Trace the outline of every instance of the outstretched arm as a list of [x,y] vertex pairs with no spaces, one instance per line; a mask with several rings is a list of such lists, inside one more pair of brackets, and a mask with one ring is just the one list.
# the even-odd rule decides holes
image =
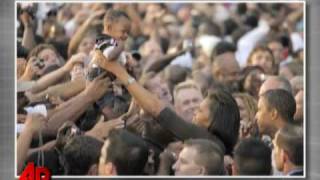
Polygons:
[[88,107],[96,101],[103,96],[108,89],[110,84],[108,78],[103,78],[104,73],[88,84],[84,91],[83,91],[79,94],[71,99],[69,101],[65,102],[59,106],[57,108],[54,112],[50,117],[48,123],[48,128],[42,132],[47,134],[48,135],[56,135],[57,132],[59,128],[64,122],[69,121],[75,121],[85,112]]
[[151,93],[135,81],[129,84],[128,85],[128,80],[132,78],[128,73],[125,68],[116,62],[114,61],[108,61],[103,55],[100,51],[96,51],[95,58],[94,58],[97,64],[101,67],[113,73],[122,83],[126,85],[126,87],[129,92],[134,98],[139,105],[147,112],[151,114],[151,115],[155,117],[159,115],[161,111],[165,108],[165,106],[158,97],[157,97]]
[[82,24],[72,37],[70,40],[70,42],[68,48],[68,57],[69,57],[75,53],[76,53],[80,43],[85,36],[86,34],[89,30],[94,24],[99,16],[103,15],[105,12],[104,10],[100,10],[100,11],[95,12],[91,15],[90,15],[88,19],[82,23]]
[[40,114],[33,114],[28,116],[26,121],[25,126],[19,137],[17,141],[17,170],[19,174],[21,173],[23,169],[22,169],[25,162],[27,158],[28,151],[33,137],[37,132],[44,127],[47,121],[46,121],[45,117]]
[[72,56],[63,67],[60,68],[42,77],[38,80],[36,82],[34,86],[32,87],[31,92],[33,93],[37,93],[46,89],[50,86],[56,83],[62,78],[66,76],[72,69],[75,64],[78,63],[83,63],[86,56],[84,53],[79,53],[79,54]]

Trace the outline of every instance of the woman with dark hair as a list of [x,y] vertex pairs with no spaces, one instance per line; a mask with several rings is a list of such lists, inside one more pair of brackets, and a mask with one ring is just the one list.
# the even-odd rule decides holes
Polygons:
[[130,93],[144,110],[154,117],[162,127],[168,130],[180,140],[186,140],[192,138],[201,138],[213,140],[219,144],[224,149],[226,154],[231,154],[234,146],[237,141],[240,121],[240,113],[237,104],[232,95],[224,91],[210,92],[208,96],[203,101],[193,117],[192,124],[185,121],[180,117],[173,110],[168,107],[157,97],[152,94],[135,81],[121,65],[115,62],[108,61],[102,54],[101,52],[96,52],[96,64],[114,74],[126,87]]
[[243,69],[241,73],[240,87],[240,91],[248,93],[256,99],[258,99],[259,95],[260,86],[261,86],[263,82],[266,78],[266,76],[263,69],[259,66],[248,66]]

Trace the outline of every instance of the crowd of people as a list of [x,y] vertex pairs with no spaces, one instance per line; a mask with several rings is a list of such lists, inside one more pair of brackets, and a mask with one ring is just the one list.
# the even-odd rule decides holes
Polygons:
[[17,91],[16,129],[17,135],[17,171],[20,175],[28,163],[33,162],[37,166],[47,167],[53,175],[80,176],[92,175],[107,176],[127,175],[176,176],[212,176],[265,175],[269,176],[286,175],[304,175],[304,65],[304,3],[111,3],[25,3],[19,2],[17,6],[16,28],[17,32],[16,63]]

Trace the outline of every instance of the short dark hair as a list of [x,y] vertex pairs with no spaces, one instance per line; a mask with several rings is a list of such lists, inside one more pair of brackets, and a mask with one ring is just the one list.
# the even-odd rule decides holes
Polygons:
[[149,151],[147,146],[143,139],[125,130],[112,130],[109,135],[107,141],[108,139],[110,143],[106,151],[107,156],[106,162],[111,162],[115,165],[116,169],[118,175],[142,175],[146,163],[148,159]]
[[65,170],[66,170],[65,174],[74,175],[86,175],[88,172],[91,166],[97,163],[98,163],[102,146],[103,146],[103,142],[100,141],[92,137],[88,136],[76,136],[68,142],[64,147],[62,153],[63,159],[64,157],[64,162]]
[[289,160],[294,164],[298,166],[304,165],[303,164],[303,131],[302,127],[295,125],[288,125],[278,130],[278,135],[276,141],[277,144],[280,148],[285,150],[289,157]]
[[213,50],[212,56],[211,59],[212,63],[215,57],[225,53],[230,52],[235,53],[236,49],[236,46],[232,43],[226,41],[222,41],[218,43]]
[[271,149],[264,143],[260,140],[256,138],[248,138],[242,140],[235,146],[234,155],[234,161],[236,166],[237,166],[239,176],[240,175],[270,175],[272,171],[271,158]]
[[210,112],[209,116],[210,124],[208,130],[213,134],[217,136],[221,139],[224,144],[226,148],[226,154],[231,154],[234,146],[237,142],[239,133],[240,119],[240,115],[238,106],[235,100],[229,92],[222,90],[218,90],[209,92],[208,96],[209,100],[209,108]]
[[[60,164],[59,161],[59,155],[56,151],[56,150],[52,148],[52,149],[44,151],[43,152],[44,158],[44,162],[43,166],[44,166],[51,170],[50,171],[52,175],[63,175],[63,169]],[[34,166],[42,166],[42,165],[37,163],[39,163],[38,157],[39,159],[39,153],[42,153],[39,151],[32,153],[28,158],[26,162],[32,162],[36,165]]]
[[193,160],[197,163],[204,166],[209,176],[210,175],[223,175],[225,174],[224,169],[224,153],[220,146],[214,142],[210,140],[202,139],[190,139],[184,142],[184,147],[190,147],[195,149],[197,153],[197,157]]
[[57,57],[61,57],[61,56],[57,50],[53,45],[49,44],[39,44],[30,51],[27,58],[29,59],[30,58],[33,56],[38,57],[38,56],[40,53],[41,52],[46,49],[49,49],[53,51],[57,56]]
[[118,20],[119,18],[124,17],[130,20],[130,19],[126,12],[119,10],[115,10],[111,9],[107,11],[104,17],[103,21],[108,23],[110,22],[112,23]]
[[276,109],[277,111],[283,119],[287,122],[292,123],[294,118],[294,115],[296,111],[296,103],[294,98],[292,94],[285,90],[281,89],[272,89],[274,90],[269,90],[263,94],[262,95],[263,98],[267,101],[267,105],[269,109],[272,108]]

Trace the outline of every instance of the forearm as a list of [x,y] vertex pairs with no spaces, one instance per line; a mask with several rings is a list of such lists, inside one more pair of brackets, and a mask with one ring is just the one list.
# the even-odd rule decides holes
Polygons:
[[19,174],[21,173],[23,169],[22,169],[27,158],[28,151],[32,140],[33,134],[34,133],[29,130],[26,126],[25,128],[21,133],[17,141],[17,170]]
[[85,35],[88,31],[90,26],[90,22],[86,21],[79,27],[79,28],[76,32],[72,37],[69,43],[68,50],[68,56],[69,58],[72,54],[76,53],[76,52],[81,41],[84,37]]
[[70,72],[63,67],[60,68],[42,77],[38,80],[37,80],[35,84],[32,88],[31,91],[32,93],[36,93],[42,91],[46,89],[50,86],[56,83]]
[[[152,116],[154,117],[160,114],[161,110],[164,109],[165,105],[161,102],[161,100],[157,98],[157,97],[147,90],[140,85],[139,83],[135,82],[126,87],[129,92],[134,98],[139,105],[147,112]],[[119,80],[124,84],[127,84],[128,78],[131,76],[125,71],[121,72],[116,74],[116,75]]]
[[83,92],[74,97],[68,101],[60,105],[57,110],[53,113],[48,122],[48,128],[42,132],[48,135],[56,135],[57,132],[59,128],[63,123],[67,121],[71,121],[75,122],[86,110],[94,101],[94,100],[87,95]]
[[29,50],[32,50],[35,46],[36,45],[33,31],[32,27],[28,26],[25,26],[25,27],[22,40],[22,46]]
[[41,101],[45,100],[46,96],[46,95],[50,95],[58,97],[60,97],[63,99],[67,99],[72,97],[76,95],[85,89],[85,80],[74,80],[76,81],[71,81],[66,83],[60,84],[50,87],[47,89],[35,95],[36,102],[37,101]]
[[158,73],[159,72],[163,69],[168,65],[170,64],[172,60],[174,60],[177,56],[182,55],[185,51],[182,50],[175,53],[166,55],[165,55],[159,59],[155,61],[143,71],[146,73],[149,72],[154,72]]
[[56,140],[52,140],[54,141],[51,141],[43,145],[43,146],[31,149],[29,149],[28,154],[29,157],[30,155],[41,150],[43,151],[47,151],[55,147],[56,143]]

